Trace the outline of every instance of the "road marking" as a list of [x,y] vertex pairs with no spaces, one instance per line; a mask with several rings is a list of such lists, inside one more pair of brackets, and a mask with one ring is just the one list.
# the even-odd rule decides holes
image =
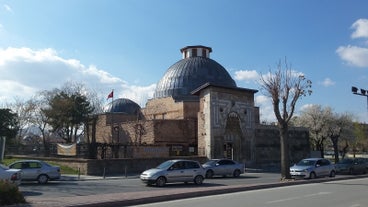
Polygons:
[[287,201],[294,200],[302,198],[303,197],[293,197],[289,198],[283,199],[271,201],[265,202],[268,204],[278,203]]
[[[279,203],[282,202],[294,200],[305,198],[313,197],[318,196],[331,194],[331,192],[320,192],[313,194],[309,194],[301,196],[293,197],[282,199],[270,201],[267,202],[267,204]],[[354,207],[353,205],[352,207]]]

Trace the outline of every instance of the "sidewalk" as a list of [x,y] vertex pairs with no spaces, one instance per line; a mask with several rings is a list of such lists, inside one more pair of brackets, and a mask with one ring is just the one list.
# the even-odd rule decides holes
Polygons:
[[[228,193],[251,190],[270,188],[284,186],[288,186],[309,183],[317,183],[335,180],[352,179],[366,177],[368,176],[350,176],[352,177],[336,178],[323,178],[312,180],[305,180],[283,181],[271,183],[259,184],[247,184],[227,186],[220,186],[187,188],[167,189],[162,189],[158,188],[154,191],[130,192],[81,196],[51,198],[37,197],[31,197],[27,198],[28,204],[22,205],[16,205],[23,207],[98,207],[103,206],[105,207],[128,206],[154,202],[174,200],[201,196],[205,196]],[[81,176],[80,180],[87,179],[103,179],[103,177],[91,176]],[[69,179],[74,179],[79,178],[76,176],[65,176]],[[117,177],[110,177],[106,179],[113,179]]]

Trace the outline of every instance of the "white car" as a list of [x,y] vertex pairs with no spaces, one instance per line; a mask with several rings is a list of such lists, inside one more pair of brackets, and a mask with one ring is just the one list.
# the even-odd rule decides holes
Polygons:
[[290,168],[290,174],[292,177],[307,178],[314,179],[312,178],[327,176],[331,177],[335,177],[336,173],[335,165],[331,163],[328,159],[320,158],[308,158],[302,160]]
[[211,178],[216,175],[227,176],[225,175],[230,175],[234,177],[238,177],[245,172],[245,165],[236,161],[228,159],[211,159],[202,165],[203,167],[206,171],[206,178]]
[[169,160],[164,162],[155,168],[144,171],[140,176],[140,179],[145,183],[149,185],[155,184],[160,187],[164,186],[166,183],[173,182],[185,182],[183,183],[192,182],[199,185],[202,184],[205,177],[205,172],[201,165],[197,161],[189,160]]
[[7,167],[1,164],[0,165],[0,180],[3,180],[8,181],[17,185],[20,185],[21,183],[21,170],[17,169],[10,169]]
[[22,173],[22,180],[35,181],[39,181],[37,182],[41,184],[45,184],[50,180],[56,180],[60,179],[61,175],[59,166],[53,166],[43,161],[37,160],[22,160],[14,162],[8,166],[10,167],[8,168],[15,169],[21,169]]

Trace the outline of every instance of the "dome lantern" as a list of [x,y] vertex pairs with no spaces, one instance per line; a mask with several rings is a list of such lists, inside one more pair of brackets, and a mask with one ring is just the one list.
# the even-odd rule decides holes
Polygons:
[[200,45],[196,45],[198,46],[189,46],[185,47],[180,50],[182,54],[182,58],[184,59],[192,57],[203,57],[208,58],[211,56],[209,55],[212,51],[212,48]]

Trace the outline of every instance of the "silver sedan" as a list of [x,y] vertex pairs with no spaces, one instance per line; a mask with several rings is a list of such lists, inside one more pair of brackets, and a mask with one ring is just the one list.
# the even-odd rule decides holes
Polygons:
[[20,185],[21,181],[21,170],[17,169],[10,169],[7,167],[1,164],[0,165],[0,180],[4,180],[15,184],[18,185]]
[[50,180],[55,180],[60,179],[61,176],[60,171],[60,167],[58,166],[53,166],[43,161],[37,160],[22,160],[11,163],[8,168],[15,169],[21,169],[22,171],[22,180],[35,181],[39,181],[37,182],[41,184],[45,184]]
[[160,187],[164,186],[166,183],[173,182],[185,182],[183,183],[192,182],[199,185],[203,183],[205,173],[203,168],[197,161],[189,160],[169,160],[164,162],[155,168],[144,171],[140,176],[140,179],[145,183],[149,185],[155,184]]
[[216,175],[226,176],[227,175],[231,175],[234,177],[238,177],[245,172],[245,165],[236,161],[228,159],[211,159],[202,165],[203,167],[206,171],[206,178],[210,178]]

